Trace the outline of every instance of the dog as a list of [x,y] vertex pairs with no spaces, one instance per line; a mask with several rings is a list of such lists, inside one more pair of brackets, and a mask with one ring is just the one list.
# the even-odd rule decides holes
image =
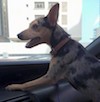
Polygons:
[[59,12],[59,2],[52,7],[47,15],[48,16],[42,17],[44,18],[39,18],[35,20],[30,23],[29,28],[23,31],[19,34],[18,33],[18,38],[22,40],[28,40],[30,41],[26,44],[26,48],[31,48],[39,44],[43,43],[47,43],[51,48],[52,49],[51,54],[52,57],[50,63],[49,68],[46,74],[39,78],[31,81],[20,84],[12,84],[7,86],[6,89],[9,90],[25,90],[29,89],[38,85],[43,85],[49,83],[53,84],[62,79],[66,79],[71,85],[79,91],[86,95],[95,102],[100,102],[100,63],[98,59],[92,55],[78,42],[71,38],[69,34],[63,30],[64,29],[57,24],[57,23]]

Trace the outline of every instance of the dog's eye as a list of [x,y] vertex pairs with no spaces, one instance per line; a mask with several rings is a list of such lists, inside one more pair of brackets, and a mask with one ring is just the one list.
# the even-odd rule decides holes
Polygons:
[[36,24],[32,26],[32,29],[37,29],[38,27],[38,25]]

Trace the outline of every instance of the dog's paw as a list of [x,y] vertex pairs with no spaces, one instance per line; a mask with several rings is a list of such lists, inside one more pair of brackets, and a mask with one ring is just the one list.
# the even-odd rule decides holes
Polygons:
[[6,87],[4,88],[7,90],[23,90],[23,85],[21,84],[13,84],[9,85]]

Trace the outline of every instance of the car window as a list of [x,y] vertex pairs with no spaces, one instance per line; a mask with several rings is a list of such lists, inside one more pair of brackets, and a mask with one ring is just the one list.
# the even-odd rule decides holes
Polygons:
[[59,13],[58,23],[64,30],[70,34],[72,38],[78,41],[83,44],[84,48],[85,47],[90,43],[93,42],[96,38],[100,36],[100,0],[56,0],[43,0],[45,1],[39,0],[20,0],[20,2],[17,0],[0,0],[0,59],[8,59],[13,60],[26,58],[34,54],[34,55],[49,54],[49,53],[51,49],[47,44],[41,44],[37,46],[30,49],[25,48],[27,41],[22,41],[17,38],[17,34],[18,34],[25,29],[27,29],[28,28],[30,23],[35,19],[46,16],[53,5],[58,2],[60,4],[60,8]]

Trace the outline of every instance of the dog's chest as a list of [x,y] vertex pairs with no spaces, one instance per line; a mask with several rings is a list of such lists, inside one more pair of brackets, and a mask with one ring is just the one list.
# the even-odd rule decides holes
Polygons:
[[[55,64],[57,64],[57,67],[55,68],[59,75],[58,74],[58,78],[60,75],[64,75],[64,76],[75,88],[83,91],[87,93],[97,93],[99,91],[100,93],[100,63],[96,58],[92,56],[79,44],[75,42],[71,44],[70,43],[63,47],[63,50],[60,51],[58,55],[62,55],[59,57],[59,61]],[[58,71],[59,70],[61,71]]]

